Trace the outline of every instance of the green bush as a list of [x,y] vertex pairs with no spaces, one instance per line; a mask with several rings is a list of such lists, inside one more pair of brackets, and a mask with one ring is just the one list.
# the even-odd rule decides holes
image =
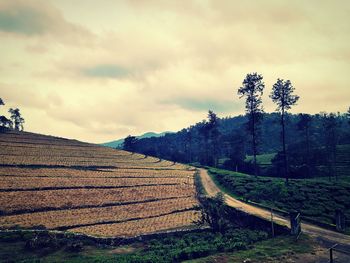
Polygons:
[[284,179],[276,178],[257,177],[229,171],[211,168],[208,170],[214,176],[215,180],[229,192],[238,197],[265,205],[273,206],[275,208],[288,212],[292,210],[301,211],[302,215],[310,217],[313,219],[328,223],[333,223],[336,209],[342,209],[349,220],[350,210],[350,181],[346,179],[330,182],[323,179],[292,179],[287,187],[284,183]]
[[146,248],[137,254],[127,255],[121,255],[116,258],[117,262],[175,262],[207,256],[219,252],[229,252],[247,248],[251,244],[260,240],[266,239],[268,237],[267,233],[260,231],[256,231],[245,229],[235,229],[231,228],[223,234],[219,233],[214,233],[209,231],[198,233],[189,233],[179,237],[170,237],[162,239],[154,239],[149,241]]

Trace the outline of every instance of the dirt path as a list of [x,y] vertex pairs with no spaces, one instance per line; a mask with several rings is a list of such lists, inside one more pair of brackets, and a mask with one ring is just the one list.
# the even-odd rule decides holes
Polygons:
[[[313,237],[334,243],[342,244],[350,247],[350,236],[346,235],[336,232],[332,231],[307,223],[302,223],[302,231]],[[252,214],[271,221],[271,212],[267,210],[257,207],[248,204],[238,200],[226,194],[224,194],[227,205],[235,208],[250,214]],[[207,170],[203,169],[199,169],[202,183],[206,191],[209,196],[214,196],[221,191],[208,174]],[[282,225],[290,227],[289,218],[286,218],[274,213],[273,215],[274,221]]]

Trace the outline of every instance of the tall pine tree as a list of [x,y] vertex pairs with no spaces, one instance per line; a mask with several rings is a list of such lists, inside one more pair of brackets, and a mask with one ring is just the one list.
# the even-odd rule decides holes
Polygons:
[[293,94],[295,89],[291,84],[290,80],[277,79],[277,82],[273,86],[272,91],[270,97],[277,106],[276,111],[280,112],[281,118],[281,125],[282,129],[281,133],[282,141],[282,153],[284,165],[284,177],[286,178],[286,182],[288,185],[288,178],[289,180],[288,171],[287,154],[286,147],[286,143],[285,128],[286,124],[285,122],[286,112],[294,105],[295,105],[299,98],[299,96]]
[[258,170],[256,157],[258,153],[259,133],[259,126],[260,126],[263,114],[262,101],[262,97],[263,91],[265,87],[262,75],[255,73],[251,73],[246,76],[241,86],[238,90],[238,94],[240,98],[245,97],[246,99],[246,113],[248,117],[247,130],[251,133],[252,149],[254,161],[254,173],[257,177],[258,173]]

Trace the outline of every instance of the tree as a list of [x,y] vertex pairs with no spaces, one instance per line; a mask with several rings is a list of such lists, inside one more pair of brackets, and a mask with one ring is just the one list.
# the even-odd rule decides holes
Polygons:
[[336,171],[335,170],[336,158],[337,148],[336,148],[338,140],[338,131],[339,125],[336,114],[332,113],[328,114],[324,113],[322,117],[323,117],[323,123],[322,123],[324,131],[323,134],[324,134],[325,146],[329,179],[330,181],[332,176],[336,178],[337,179]]
[[209,164],[215,166],[213,167],[217,167],[218,163],[218,141],[220,134],[219,130],[218,129],[219,124],[218,122],[218,118],[216,114],[213,111],[209,110],[208,113],[208,122],[206,126],[207,131],[208,130],[210,141],[210,147],[212,151],[212,156],[213,156],[212,160]]
[[[6,117],[2,115],[0,115],[0,127],[11,128],[13,124],[11,123],[13,122]],[[0,98],[0,106],[1,106],[5,105],[4,101]]]
[[9,111],[10,115],[11,113],[11,118],[14,125],[14,129],[18,131],[22,130],[23,132],[23,125],[25,121],[23,117],[22,117],[19,109],[17,107],[16,109],[10,108]]
[[312,118],[311,117],[309,114],[299,114],[299,120],[297,124],[297,126],[298,130],[302,132],[305,142],[306,150],[306,154],[305,159],[307,167],[307,176],[310,177],[310,166],[311,168],[310,159],[310,153],[311,155],[310,148],[310,130]]
[[132,136],[131,135],[127,136],[124,140],[123,144],[123,148],[124,150],[133,152],[135,150],[135,146],[138,140],[135,136]]
[[282,152],[284,164],[284,177],[286,178],[286,182],[288,185],[288,169],[287,158],[286,147],[285,124],[285,116],[287,111],[294,105],[295,105],[299,98],[299,96],[293,94],[295,89],[291,84],[290,80],[277,79],[277,82],[273,86],[272,93],[271,91],[270,97],[277,106],[276,112],[277,111],[280,113],[281,117],[282,134],[282,145],[283,149]]
[[349,106],[347,113],[346,111],[346,115],[348,122],[349,126],[350,124],[350,108]]
[[262,101],[261,97],[262,97],[264,87],[263,76],[256,73],[247,74],[247,75],[243,82],[241,87],[238,90],[238,94],[241,98],[246,96],[246,106],[245,106],[248,117],[247,129],[250,133],[252,138],[252,148],[254,160],[254,173],[257,177],[258,173],[258,170],[256,157],[258,153],[258,146],[259,126],[260,126],[263,114]]
[[229,217],[226,208],[224,196],[220,191],[215,197],[211,198],[205,198],[201,200],[201,206],[202,214],[201,219],[196,223],[200,225],[207,224],[213,229],[214,232],[226,233],[225,232],[229,227],[230,223],[228,219]]

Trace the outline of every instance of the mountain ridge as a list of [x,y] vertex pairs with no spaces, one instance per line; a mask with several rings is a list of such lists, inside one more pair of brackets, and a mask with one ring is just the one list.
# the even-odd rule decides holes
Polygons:
[[[175,133],[170,131],[166,131],[164,132],[159,133],[153,132],[147,132],[141,135],[135,137],[139,139],[155,137],[160,137],[166,135],[164,134]],[[122,148],[122,145],[124,141],[124,138],[120,139],[119,139],[108,142],[102,143],[100,143],[100,145],[113,148]]]

